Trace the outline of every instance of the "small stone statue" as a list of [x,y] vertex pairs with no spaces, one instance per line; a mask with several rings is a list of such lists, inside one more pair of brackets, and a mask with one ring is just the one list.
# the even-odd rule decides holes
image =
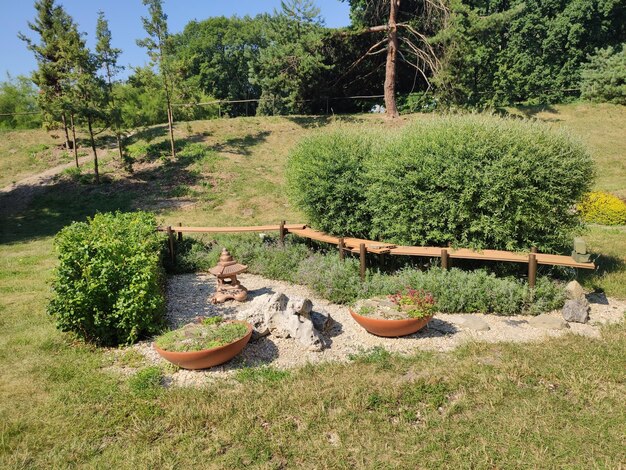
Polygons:
[[218,264],[208,271],[217,277],[217,286],[215,294],[211,298],[211,303],[222,303],[228,300],[233,300],[241,302],[246,301],[248,292],[246,288],[240,284],[237,278],[237,274],[247,271],[247,266],[240,264],[233,260],[231,255],[226,248],[223,248]]

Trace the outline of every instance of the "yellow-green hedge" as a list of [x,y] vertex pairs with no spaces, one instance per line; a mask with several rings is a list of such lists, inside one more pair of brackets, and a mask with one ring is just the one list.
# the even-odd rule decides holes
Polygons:
[[626,202],[611,194],[603,192],[590,192],[583,200],[578,207],[584,218],[588,222],[606,225],[626,225]]

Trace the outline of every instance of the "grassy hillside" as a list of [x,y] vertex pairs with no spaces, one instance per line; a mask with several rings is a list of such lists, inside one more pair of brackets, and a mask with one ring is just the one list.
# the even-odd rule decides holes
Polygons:
[[[13,213],[7,198],[0,219],[0,468],[177,468],[193,466],[212,468],[408,468],[441,466],[487,468],[524,467],[617,468],[623,461],[624,409],[623,353],[626,336],[625,324],[605,329],[601,340],[572,336],[533,345],[472,345],[450,354],[422,354],[409,358],[394,357],[382,351],[364,354],[348,365],[326,365],[285,373],[256,369],[234,381],[215,383],[205,390],[165,389],[146,380],[125,377],[111,371],[112,355],[103,350],[75,343],[57,331],[45,312],[49,276],[55,263],[51,238],[62,226],[100,210],[156,209],[165,223],[199,225],[248,224],[303,220],[284,195],[283,166],[290,147],[304,135],[318,127],[364,123],[374,126],[390,126],[375,115],[337,120],[324,118],[251,118],[179,124],[176,130],[183,156],[175,162],[159,154],[159,142],[166,138],[163,127],[142,131],[132,136],[133,151],[148,147],[150,155],[138,162],[129,176],[114,159],[103,166],[105,183],[97,188],[80,178],[64,176],[48,192],[37,195],[26,209]],[[625,107],[573,105],[546,110],[517,110],[569,128],[587,142],[599,165],[598,187],[624,195],[626,182],[623,157],[626,143],[619,133],[626,122]],[[604,254],[605,276],[588,276],[584,282],[626,299],[626,228],[593,227],[586,236],[592,249]],[[0,174],[5,184],[66,159],[32,157],[30,146],[53,143],[40,131],[24,131],[0,140]],[[123,359],[141,367],[141,359],[129,357]],[[403,119],[429,119],[418,115]]]
[[[36,197],[28,210],[3,218],[0,234],[7,241],[19,241],[41,236],[51,236],[70,221],[103,210],[129,210],[137,208],[156,210],[166,224],[223,225],[274,223],[284,219],[294,223],[305,220],[289,203],[284,190],[283,168],[289,149],[306,134],[320,128],[357,125],[380,126],[395,126],[373,115],[355,117],[299,117],[247,118],[180,123],[175,130],[178,146],[185,156],[174,162],[167,158],[166,127],[160,126],[138,131],[129,140],[129,150],[138,160],[133,174],[129,175],[115,158],[115,151],[110,147],[101,152],[110,158],[101,168],[105,182],[101,187],[81,183],[80,179],[63,178],[44,196]],[[621,195],[626,194],[626,151],[626,140],[620,137],[626,122],[626,108],[621,106],[577,104],[542,108],[522,108],[508,111],[510,113],[544,120],[553,126],[566,128],[587,144],[597,163],[597,188]],[[591,226],[585,236],[594,252],[603,255],[598,261],[601,270],[595,273],[578,273],[588,288],[603,289],[610,295],[626,298],[626,269],[624,265],[626,239],[623,235],[624,229]],[[0,140],[0,154],[6,167],[21,168],[23,157],[16,158],[12,166],[7,164],[9,152],[24,156],[25,150],[16,145],[17,133],[10,133],[13,138]],[[42,131],[22,131],[22,140],[30,149],[42,135]],[[400,125],[410,120],[429,119],[431,115],[410,115],[402,118]],[[51,150],[45,150],[35,159],[40,167],[44,165],[43,155],[49,154]],[[188,152],[200,146],[202,152]],[[91,172],[87,164],[83,173]]]
[[558,128],[565,128],[584,142],[591,152],[597,165],[596,189],[611,192],[626,200],[626,140],[624,136],[626,125],[626,107],[617,105],[580,103],[567,105],[557,105],[545,107],[519,108],[509,111],[515,115],[521,115],[538,119]]
[[57,165],[74,161],[73,153],[69,153],[61,148],[61,140],[42,130],[29,130],[25,131],[0,131],[0,189],[32,174],[42,171]]

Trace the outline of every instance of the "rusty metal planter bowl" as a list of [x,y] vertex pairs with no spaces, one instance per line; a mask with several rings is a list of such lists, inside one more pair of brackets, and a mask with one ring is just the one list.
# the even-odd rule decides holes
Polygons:
[[244,321],[231,321],[227,323],[238,323],[246,325],[247,329],[247,333],[241,338],[229,344],[213,348],[198,351],[180,352],[168,351],[160,349],[155,344],[153,345],[158,354],[168,361],[184,369],[204,369],[225,363],[230,360],[242,351],[249,341],[252,334],[252,325]]
[[374,318],[358,314],[349,307],[349,311],[353,319],[366,330],[373,335],[384,337],[397,337],[409,335],[417,332],[424,328],[432,318],[432,315],[427,317],[421,318],[391,319],[386,319]]

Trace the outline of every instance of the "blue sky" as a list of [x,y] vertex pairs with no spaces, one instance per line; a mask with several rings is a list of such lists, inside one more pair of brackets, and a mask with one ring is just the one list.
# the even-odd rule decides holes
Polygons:
[[[86,32],[88,45],[93,48],[97,13],[100,10],[104,11],[112,31],[113,45],[124,50],[119,63],[125,66],[131,65],[135,66],[144,65],[147,61],[145,51],[136,45],[135,40],[145,36],[140,17],[146,15],[146,9],[140,0],[56,0],[63,6],[79,25],[81,31]],[[5,79],[7,71],[13,76],[29,74],[36,66],[32,53],[26,49],[25,44],[16,37],[19,31],[32,37],[32,33],[26,24],[36,16],[32,0],[0,0],[0,75],[0,81]],[[271,12],[280,6],[280,0],[164,0],[164,9],[167,14],[170,31],[180,32],[188,22],[194,19],[201,20],[212,16],[253,15],[264,12]],[[316,0],[328,27],[345,26],[349,24],[348,4],[337,0]],[[122,75],[129,74],[127,69]]]

